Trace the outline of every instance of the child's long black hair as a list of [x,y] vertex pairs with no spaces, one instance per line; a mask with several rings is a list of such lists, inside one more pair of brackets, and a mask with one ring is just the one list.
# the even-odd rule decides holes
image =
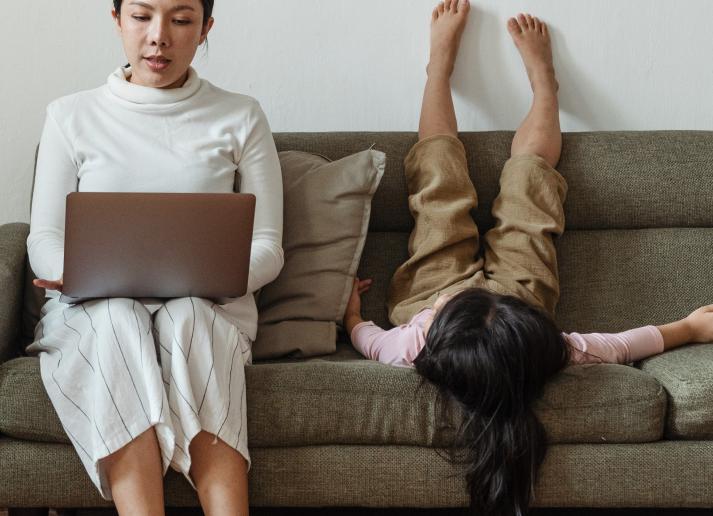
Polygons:
[[426,344],[414,362],[417,372],[437,386],[444,400],[455,400],[462,409],[464,417],[452,450],[452,459],[463,464],[473,513],[479,516],[519,516],[527,514],[533,496],[536,476],[545,455],[547,444],[545,430],[533,411],[533,402],[541,396],[547,380],[567,365],[569,358],[569,347],[551,318],[544,312],[513,296],[504,296],[482,289],[470,289],[460,293],[447,302],[434,319],[427,335]]

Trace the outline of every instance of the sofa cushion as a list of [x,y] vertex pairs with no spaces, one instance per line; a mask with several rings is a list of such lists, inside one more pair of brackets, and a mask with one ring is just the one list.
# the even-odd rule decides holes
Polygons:
[[713,440],[713,344],[702,344],[682,347],[648,359],[642,362],[641,367],[642,371],[656,378],[668,393],[669,403],[665,433],[668,439]]
[[[326,515],[331,514],[389,516],[408,515],[464,515],[470,512],[455,507],[467,507],[469,501],[461,467],[450,464],[442,450],[413,446],[368,446],[327,445],[283,448],[251,448],[250,507],[270,507],[260,514],[293,515]],[[533,507],[568,507],[572,509],[541,509],[534,514],[710,516],[713,499],[713,484],[710,480],[710,466],[713,462],[713,441],[665,441],[651,444],[597,445],[555,445],[550,447],[538,476]],[[112,502],[103,500],[91,482],[75,450],[69,445],[29,442],[0,437],[0,464],[8,465],[0,470],[0,503],[13,507],[57,507],[92,508],[78,511],[81,516],[108,516],[117,511],[99,511],[94,508],[112,506]],[[173,508],[199,506],[196,493],[181,474],[169,469],[164,480],[165,503],[171,514],[202,514],[196,510],[182,511]],[[654,507],[701,509],[644,509]],[[635,507],[640,509],[610,509],[615,507]],[[580,507],[601,509],[573,509]]]
[[[713,133],[709,131],[660,131],[626,132],[607,131],[603,132],[579,132],[563,134],[563,153],[557,169],[567,180],[569,187],[565,211],[568,229],[617,229],[697,227],[713,227],[713,212],[710,208],[710,193],[713,189]],[[408,207],[403,161],[412,146],[419,140],[415,132],[332,132],[328,133],[276,133],[275,140],[278,150],[300,150],[322,154],[332,159],[338,159],[374,144],[387,154],[387,172],[374,198],[371,231],[407,232],[414,226]],[[477,189],[479,202],[473,216],[483,232],[494,225],[489,209],[498,191],[498,179],[504,164],[510,156],[513,131],[487,131],[483,132],[463,132],[458,135],[465,145],[471,178]]]
[[558,242],[558,256],[561,290],[560,301],[557,310],[557,322],[564,331],[591,332],[615,332],[651,324],[664,324],[686,316],[695,309],[712,302],[713,280],[713,255],[710,251],[713,234],[713,228],[659,228],[653,229],[582,231],[578,230],[566,231]]
[[[333,444],[447,446],[453,435],[445,423],[457,423],[458,412],[436,403],[436,392],[432,385],[422,382],[413,369],[392,367],[361,359],[348,344],[340,344],[338,352],[325,359],[264,363],[246,367],[250,447],[277,447]],[[551,381],[536,409],[553,443],[627,443],[656,441],[662,437],[666,410],[666,396],[660,384],[652,377],[635,368],[617,365],[583,365],[568,368]],[[38,358],[19,358],[0,366],[0,432],[14,438],[50,442],[69,442],[58,420],[42,385]]]
[[366,150],[332,162],[320,156],[302,152],[290,151],[280,153],[284,190],[284,240],[285,264],[278,278],[263,288],[258,298],[259,320],[258,338],[253,347],[254,359],[278,357],[290,354],[294,356],[310,356],[335,352],[336,324],[342,320],[367,235],[371,209],[371,200],[384,173],[385,157],[382,152]]
[[[292,515],[326,515],[330,514],[395,516],[402,515],[466,515],[468,511],[453,508],[467,506],[469,501],[461,467],[450,464],[442,450],[415,446],[370,446],[327,445],[283,448],[251,448],[250,507],[290,507],[286,510],[264,509],[261,514]],[[591,508],[636,507],[640,509],[542,509],[534,514],[710,516],[713,499],[713,484],[710,480],[710,466],[713,462],[713,441],[664,441],[659,443],[612,445],[555,445],[550,447],[537,479],[534,507],[586,507]],[[0,438],[0,478],[0,503],[12,507],[57,507],[92,508],[78,511],[81,516],[106,516],[117,511],[99,511],[94,508],[112,506],[112,502],[103,500],[91,482],[75,450],[69,445],[31,442]],[[171,514],[195,514],[197,510],[183,511],[172,508],[199,506],[196,493],[181,474],[169,469],[164,480],[165,503]],[[700,507],[696,509],[643,509],[653,507]]]

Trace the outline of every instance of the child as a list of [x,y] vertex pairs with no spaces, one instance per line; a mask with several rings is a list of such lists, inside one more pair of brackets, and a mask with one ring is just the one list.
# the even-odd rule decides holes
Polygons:
[[474,513],[485,515],[527,514],[536,475],[546,452],[546,434],[531,408],[550,378],[569,364],[594,362],[629,363],[690,342],[713,341],[713,305],[700,308],[681,321],[657,327],[649,326],[617,334],[562,334],[551,319],[560,294],[554,238],[564,231],[563,205],[567,188],[564,178],[554,169],[560,157],[561,139],[556,81],[547,26],[536,18],[522,14],[507,21],[509,31],[523,59],[534,94],[533,106],[513,138],[510,160],[506,163],[500,180],[500,192],[491,209],[497,225],[485,235],[485,258],[478,258],[479,233],[469,213],[478,201],[469,177],[464,148],[457,138],[457,127],[450,89],[450,78],[469,9],[468,0],[446,0],[433,11],[430,60],[419,129],[419,140],[405,160],[410,206],[416,222],[409,244],[410,259],[394,273],[388,296],[389,318],[397,327],[387,331],[361,319],[360,294],[368,289],[372,280],[356,280],[343,322],[355,347],[367,358],[398,366],[414,366],[419,374],[436,385],[443,396],[455,400],[466,414],[454,446],[465,460],[467,484]]

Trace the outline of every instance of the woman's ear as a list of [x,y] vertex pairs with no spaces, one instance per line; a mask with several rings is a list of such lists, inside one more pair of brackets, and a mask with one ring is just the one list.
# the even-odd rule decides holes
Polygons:
[[214,18],[210,17],[206,23],[204,24],[199,42],[199,44],[203,44],[206,41],[208,34],[212,28],[214,24]]
[[121,24],[120,13],[119,13],[114,9],[112,9],[111,14],[113,19],[117,26],[118,31],[120,32],[121,30]]

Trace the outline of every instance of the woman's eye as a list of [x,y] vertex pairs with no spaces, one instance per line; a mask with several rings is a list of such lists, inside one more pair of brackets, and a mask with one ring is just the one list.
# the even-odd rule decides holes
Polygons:
[[147,21],[149,18],[146,16],[144,16],[134,15],[131,17],[138,21]]
[[191,23],[191,20],[181,19],[177,19],[173,21],[178,25],[187,25]]

